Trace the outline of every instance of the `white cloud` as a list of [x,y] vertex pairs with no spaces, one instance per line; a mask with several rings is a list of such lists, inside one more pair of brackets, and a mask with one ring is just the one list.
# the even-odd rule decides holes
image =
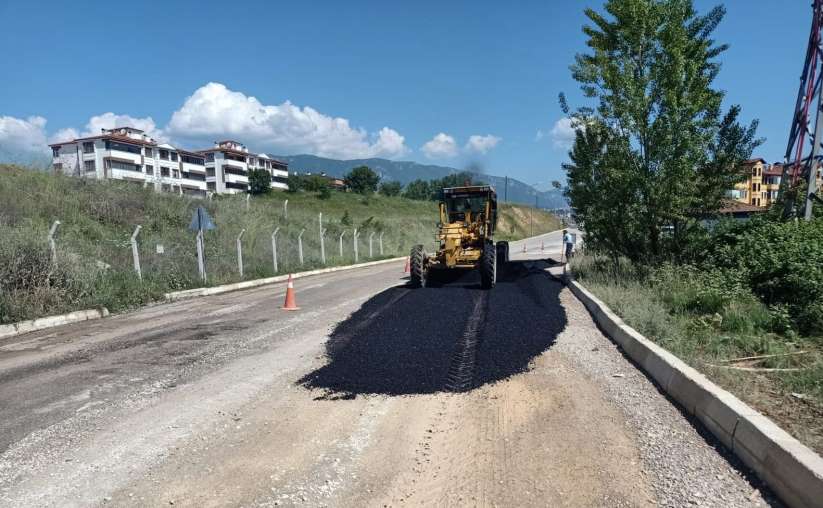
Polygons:
[[422,146],[421,149],[426,157],[432,159],[439,159],[453,157],[458,154],[458,145],[453,137],[442,132],[440,132]]
[[501,138],[490,134],[485,136],[475,135],[471,135],[465,146],[466,151],[480,154],[484,154],[496,146],[501,140]]
[[96,136],[101,134],[102,129],[111,129],[117,127],[133,127],[145,131],[147,135],[155,139],[162,141],[168,140],[162,129],[158,128],[151,117],[141,118],[132,117],[129,115],[122,115],[109,112],[91,117],[82,132],[76,129],[71,127],[60,129],[49,137],[49,141],[53,143],[67,141],[82,137]]
[[[573,145],[575,138],[575,121],[567,117],[557,120],[549,133],[553,146],[558,149],[569,149]],[[537,131],[540,136],[536,139],[541,139],[543,135],[541,131]]]
[[7,154],[17,154],[44,153],[48,150],[47,143],[47,137],[45,127],[47,120],[39,116],[32,116],[25,119],[21,119],[9,116],[0,116],[0,152]]
[[538,142],[542,140],[546,135],[546,134],[543,130],[539,129],[538,129],[535,136],[535,141]]
[[353,128],[345,118],[327,116],[308,106],[300,108],[287,101],[279,105],[264,105],[257,98],[229,89],[224,85],[212,82],[196,90],[172,116],[166,131],[172,137],[202,142],[224,137],[232,137],[261,149],[306,152],[322,156],[348,159],[367,157],[398,157],[410,152],[405,143],[405,138],[392,128],[385,127],[370,135],[363,128]]

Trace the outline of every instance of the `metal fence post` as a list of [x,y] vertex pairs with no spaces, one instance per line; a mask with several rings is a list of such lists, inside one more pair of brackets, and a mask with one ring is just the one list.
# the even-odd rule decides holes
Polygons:
[[203,230],[199,229],[196,238],[197,257],[199,274],[202,280],[206,282],[207,278],[205,265],[204,258],[204,239]]
[[48,236],[48,241],[51,253],[51,261],[53,265],[57,266],[56,243],[54,237],[58,227],[62,223],[58,220],[55,220],[52,225],[49,231]]
[[299,234],[298,237],[298,252],[300,266],[304,264],[303,253],[302,236],[305,231],[304,227]]
[[274,231],[271,236],[272,248],[273,263],[274,273],[278,273],[278,265],[277,254],[276,237],[278,232],[280,228],[278,226]]
[[369,258],[372,258],[373,256],[373,251],[372,246],[373,242],[372,241],[375,233],[373,230],[369,235]]
[[319,237],[320,241],[321,259],[322,264],[326,264],[325,250],[324,241],[324,234],[325,232],[323,228],[322,217],[322,211],[319,214]]
[[381,232],[379,236],[379,250],[381,257],[383,254],[383,238],[384,232]]
[[141,225],[137,225],[132,235],[130,240],[132,249],[134,269],[139,279],[142,280],[142,275],[140,263],[138,246],[137,241],[137,237],[141,229]]
[[284,219],[288,219],[288,211],[287,207],[289,199],[286,199],[283,204],[284,214]]
[[240,277],[242,280],[244,271],[243,269],[242,246],[241,240],[246,230],[247,229],[242,229],[236,240],[237,254],[238,269]]
[[250,202],[251,194],[247,192],[245,202],[246,200],[246,211],[249,211],[250,209]]
[[346,232],[344,229],[339,236],[339,252],[341,259],[343,256],[343,238]]
[[356,228],[355,228],[353,232],[353,243],[354,253],[355,263],[357,263],[359,259],[358,252],[358,241],[357,243],[358,236],[358,232]]

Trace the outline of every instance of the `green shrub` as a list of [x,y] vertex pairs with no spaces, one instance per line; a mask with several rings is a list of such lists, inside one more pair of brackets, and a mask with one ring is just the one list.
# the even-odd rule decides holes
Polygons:
[[796,323],[799,330],[806,334],[823,335],[823,218],[808,222],[781,222],[765,220],[753,220],[746,224],[729,226],[718,231],[708,246],[709,250],[705,266],[741,272],[747,286],[768,306],[784,305]]

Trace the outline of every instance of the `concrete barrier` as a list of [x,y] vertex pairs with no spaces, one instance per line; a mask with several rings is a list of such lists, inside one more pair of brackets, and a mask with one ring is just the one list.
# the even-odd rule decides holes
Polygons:
[[682,406],[686,412],[697,418],[702,424],[761,478],[789,506],[799,508],[823,508],[823,458],[794,438],[767,418],[712,382],[700,373],[626,324],[603,303],[576,281],[567,281],[570,289],[589,311],[601,329],[672,398]]
[[8,337],[72,323],[102,318],[109,315],[109,311],[105,307],[100,309],[80,310],[61,315],[51,316],[0,326],[0,338]]
[[[257,287],[270,284],[287,281],[289,274],[267,278],[211,287],[198,288],[167,293],[164,296],[167,301],[173,301],[190,298],[213,295]],[[406,256],[400,257],[349,265],[326,268],[294,273],[292,275],[295,279],[309,276],[361,268],[405,260]]]

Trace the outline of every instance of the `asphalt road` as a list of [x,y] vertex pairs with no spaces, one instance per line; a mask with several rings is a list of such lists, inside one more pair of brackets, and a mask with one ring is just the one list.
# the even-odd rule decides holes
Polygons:
[[603,337],[575,297],[547,273],[559,251],[559,233],[552,233],[512,246],[512,263],[500,273],[497,288],[482,292],[477,274],[468,274],[436,287],[414,290],[407,287],[402,262],[296,280],[298,312],[280,311],[285,290],[282,284],[145,308],[131,313],[0,340],[0,506],[529,506],[756,506],[774,502],[767,491],[674,406]]

